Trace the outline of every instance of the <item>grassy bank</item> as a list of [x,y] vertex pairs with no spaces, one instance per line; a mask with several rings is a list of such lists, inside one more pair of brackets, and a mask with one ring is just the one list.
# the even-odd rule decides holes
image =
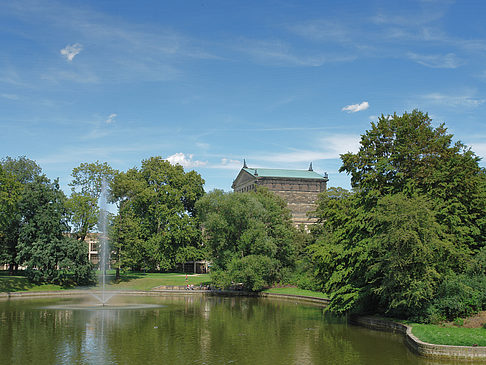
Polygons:
[[192,285],[196,286],[208,284],[210,283],[210,278],[209,274],[187,274],[187,281],[186,278],[186,274],[182,273],[148,273],[130,272],[122,275],[120,281],[117,283],[114,282],[114,275],[110,275],[110,284],[108,285],[108,289],[113,290],[121,290],[125,289],[140,290],[149,290],[159,286],[177,286]]
[[60,285],[48,284],[39,285],[33,284],[28,281],[26,277],[22,276],[9,276],[3,273],[0,276],[0,292],[9,292],[26,291],[30,292],[39,291],[55,291],[64,289]]
[[281,288],[271,288],[264,291],[264,292],[271,293],[283,294],[296,295],[304,296],[308,297],[312,297],[328,299],[328,296],[324,293],[301,289],[293,287],[283,287]]
[[416,337],[425,342],[430,343],[444,345],[471,346],[475,345],[480,346],[486,346],[486,328],[474,328],[452,327],[445,327],[438,325],[423,324],[409,323],[412,327],[412,332]]
[[[164,285],[169,286],[174,286],[191,285],[198,286],[201,284],[208,284],[210,281],[209,274],[198,274],[194,275],[190,274],[187,275],[187,282],[185,273],[148,273],[130,272],[122,274],[120,280],[117,282],[114,281],[115,275],[114,271],[109,271],[107,279],[107,290],[149,290],[156,287]],[[41,291],[51,291],[71,289],[75,289],[75,287],[63,287],[58,285],[48,284],[44,284],[40,285],[29,283],[26,277],[20,275],[14,276],[10,276],[4,272],[0,274],[0,292],[17,292],[24,291],[28,292]],[[92,289],[99,289],[99,286],[93,286]]]

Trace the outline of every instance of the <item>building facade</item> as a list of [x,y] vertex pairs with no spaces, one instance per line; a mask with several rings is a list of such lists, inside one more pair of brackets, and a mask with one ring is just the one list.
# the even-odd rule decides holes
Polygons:
[[326,190],[328,179],[327,173],[321,175],[313,171],[312,162],[307,170],[274,169],[260,168],[251,168],[247,166],[245,161],[243,166],[232,185],[233,192],[246,192],[255,190],[256,186],[264,186],[275,193],[286,201],[292,213],[292,219],[295,226],[303,225],[306,227],[310,224],[315,223],[315,219],[308,216],[308,213],[315,210],[315,204],[318,194]]

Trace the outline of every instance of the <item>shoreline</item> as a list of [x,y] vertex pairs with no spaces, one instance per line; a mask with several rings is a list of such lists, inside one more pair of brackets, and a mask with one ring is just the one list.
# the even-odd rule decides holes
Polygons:
[[443,345],[428,343],[417,338],[412,332],[412,326],[386,319],[372,316],[351,316],[350,323],[375,330],[389,332],[402,333],[405,337],[406,346],[415,353],[421,356],[429,358],[466,360],[486,360],[486,346],[469,346]]

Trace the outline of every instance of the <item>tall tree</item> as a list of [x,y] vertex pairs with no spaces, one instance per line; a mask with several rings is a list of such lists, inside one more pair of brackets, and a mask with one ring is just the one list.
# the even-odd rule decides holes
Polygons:
[[0,210],[3,211],[2,218],[0,224],[0,256],[2,256],[2,262],[9,263],[9,272],[11,275],[17,270],[18,266],[17,258],[20,227],[22,216],[19,210],[19,203],[26,186],[34,181],[35,177],[40,175],[41,169],[35,161],[31,160],[24,156],[13,158],[7,156],[0,161],[0,166],[2,169],[0,187],[2,197],[0,202],[1,206]]
[[265,189],[260,189],[255,192],[247,193],[227,193],[217,190],[208,194],[198,201],[197,209],[203,224],[209,254],[214,266],[212,270],[216,282],[222,286],[228,285],[231,281],[244,283],[248,290],[259,290],[279,279],[283,272],[293,266],[295,250],[294,240],[296,231],[292,225],[290,212],[282,199]]
[[97,161],[93,163],[81,163],[78,167],[74,168],[71,175],[73,179],[70,185],[74,193],[76,191],[85,196],[90,196],[99,199],[101,195],[104,184],[109,188],[113,179],[117,172],[118,171],[114,169],[106,162],[102,162]]
[[87,234],[92,231],[98,221],[100,210],[98,202],[104,188],[108,191],[115,175],[117,171],[107,164],[109,163],[97,161],[93,163],[83,163],[79,166],[73,169],[72,174],[73,179],[70,184],[72,191],[70,198],[67,201],[67,207],[70,213],[70,220],[73,224],[76,236],[79,240],[84,241]]
[[479,158],[468,148],[459,142],[454,143],[443,124],[434,128],[429,117],[418,111],[401,115],[383,116],[362,135],[359,153],[348,153],[341,156],[343,163],[340,171],[351,174],[354,194],[332,189],[320,196],[317,212],[321,225],[314,230],[316,241],[311,248],[323,289],[332,295],[329,309],[339,312],[372,310],[403,317],[418,316],[430,302],[437,292],[437,288],[447,273],[464,271],[472,254],[486,243],[486,173],[478,166]]
[[22,193],[22,184],[11,174],[0,165],[0,263],[8,263],[10,272],[12,274],[17,263],[15,259],[17,254],[16,250],[18,239],[18,234],[20,219],[18,208],[18,203]]
[[131,242],[142,243],[141,256],[138,263],[133,263],[134,267],[145,268],[153,270],[159,269],[166,270],[173,269],[177,262],[177,257],[181,257],[181,250],[191,246],[198,247],[200,243],[200,235],[198,222],[194,214],[194,207],[196,200],[204,194],[203,186],[204,182],[200,175],[193,171],[187,172],[179,165],[173,165],[160,157],[153,157],[143,161],[140,169],[134,168],[119,174],[115,177],[113,185],[113,198],[117,200],[120,208],[117,226],[119,241],[113,242],[121,252],[130,251],[124,230],[120,224],[136,222],[139,226],[137,240]]
[[92,281],[93,275],[87,254],[87,246],[64,235],[69,231],[65,206],[65,196],[59,187],[58,181],[51,182],[46,176],[36,176],[33,181],[26,186],[19,207],[22,217],[18,249],[19,250],[17,260],[27,267],[26,272],[29,279],[35,282],[51,282],[63,284],[68,283],[70,272],[74,273],[73,281],[84,284]]
[[74,227],[73,227],[77,240],[84,241],[88,233],[95,227],[98,222],[99,216],[98,200],[92,196],[74,192],[70,196],[66,201],[66,207],[72,223]]
[[358,154],[346,153],[341,156],[343,163],[339,171],[351,174],[351,184],[361,199],[361,203],[369,208],[376,205],[377,199],[388,194],[403,193],[410,195],[414,193],[429,196],[434,202],[437,218],[447,231],[455,236],[456,243],[475,249],[484,246],[486,242],[486,172],[478,164],[480,158],[459,141],[454,143],[444,124],[434,128],[428,114],[415,110],[401,115],[381,116],[377,123],[372,123],[371,128],[362,135]]

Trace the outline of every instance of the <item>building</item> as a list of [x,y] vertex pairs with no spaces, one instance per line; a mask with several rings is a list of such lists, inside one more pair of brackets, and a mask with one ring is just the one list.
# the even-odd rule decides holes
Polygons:
[[98,264],[100,260],[99,253],[99,243],[100,233],[88,233],[85,238],[85,241],[88,246],[88,253],[89,261],[93,264],[97,265]]
[[314,223],[315,219],[308,217],[307,213],[315,210],[315,204],[318,194],[326,190],[328,179],[327,172],[323,176],[313,171],[312,162],[307,170],[274,169],[262,168],[249,168],[245,160],[243,167],[232,184],[232,189],[236,192],[246,192],[255,190],[256,186],[264,186],[275,193],[286,201],[292,213],[292,218],[294,225],[298,226],[302,224],[306,227],[310,224]]

